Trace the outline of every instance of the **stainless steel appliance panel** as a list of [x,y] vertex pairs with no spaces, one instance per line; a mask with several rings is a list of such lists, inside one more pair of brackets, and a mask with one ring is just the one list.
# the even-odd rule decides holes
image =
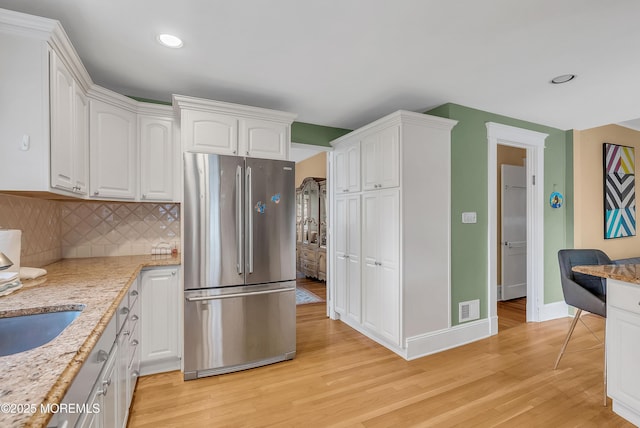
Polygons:
[[246,219],[247,227],[246,284],[257,284],[270,282],[294,280],[296,276],[295,255],[295,164],[291,162],[251,158],[246,158],[246,175],[247,200]]
[[244,158],[198,153],[184,153],[184,288],[189,289],[241,285],[245,283],[244,272],[244,238]]
[[185,299],[184,376],[186,380],[245,369],[294,358],[296,349],[295,340],[296,332],[295,280],[283,283],[252,286],[232,287],[194,291],[185,291]]

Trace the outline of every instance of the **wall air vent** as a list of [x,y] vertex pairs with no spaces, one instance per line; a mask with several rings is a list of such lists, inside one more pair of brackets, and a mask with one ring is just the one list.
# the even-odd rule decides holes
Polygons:
[[470,301],[459,302],[459,321],[460,323],[479,319],[479,300],[478,299]]

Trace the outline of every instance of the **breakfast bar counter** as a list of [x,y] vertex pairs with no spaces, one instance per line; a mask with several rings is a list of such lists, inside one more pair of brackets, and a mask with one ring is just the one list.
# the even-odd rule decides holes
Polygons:
[[574,266],[572,271],[607,278],[606,355],[607,394],[612,400],[613,411],[636,425],[640,427],[640,264],[620,264],[614,265]]
[[33,427],[45,427],[52,414],[41,410],[54,407],[59,403],[116,311],[119,304],[127,294],[127,290],[142,269],[148,267],[180,265],[180,256],[162,255],[141,255],[136,256],[106,257],[62,260],[44,267],[47,271],[46,275],[36,279],[23,282],[23,288],[9,295],[0,298],[0,317],[7,317],[59,311],[65,309],[82,309],[80,315],[53,340],[39,347],[15,354],[0,357],[0,427],[28,426]]

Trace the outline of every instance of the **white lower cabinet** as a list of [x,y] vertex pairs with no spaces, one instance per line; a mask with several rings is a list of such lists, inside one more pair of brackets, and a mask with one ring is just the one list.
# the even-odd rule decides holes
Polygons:
[[400,344],[399,319],[399,220],[399,191],[395,189],[373,192],[363,194],[363,269],[364,325],[373,332],[396,346]]
[[180,321],[180,284],[177,266],[168,268],[155,268],[142,271],[140,276],[141,294],[141,336],[140,375],[146,375],[161,372],[180,369],[181,360]]
[[139,277],[132,284],[117,308],[116,312],[61,402],[84,410],[79,413],[56,413],[47,426],[51,427],[78,427],[115,428],[126,427],[131,403],[139,373],[139,328],[140,314]]
[[344,197],[339,197],[335,199],[336,224],[338,229],[336,234],[335,247],[336,260],[335,265],[336,297],[336,311],[343,317],[349,318],[357,323],[361,322],[362,309],[360,276],[361,272],[360,229],[360,195],[351,195]]
[[613,411],[636,425],[640,425],[640,364],[640,343],[638,339],[640,335],[640,286],[608,279],[607,284],[606,352],[607,378],[607,394],[611,397],[613,405]]

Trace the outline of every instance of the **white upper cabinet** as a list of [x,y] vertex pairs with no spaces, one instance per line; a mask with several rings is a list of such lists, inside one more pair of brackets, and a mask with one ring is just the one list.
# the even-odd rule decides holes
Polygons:
[[284,160],[288,159],[290,146],[290,127],[296,115],[290,113],[201,99],[178,95],[173,95],[173,104],[180,119],[182,150],[188,151]]
[[289,129],[290,125],[282,123],[250,118],[240,119],[240,123],[239,154],[252,157],[287,160],[290,144],[289,137]]
[[88,182],[89,106],[87,98],[69,70],[55,52],[50,51],[50,86],[51,176],[51,186],[80,194],[86,194],[88,190]]
[[182,111],[181,125],[184,150],[200,152],[207,152],[228,155],[234,155],[238,154],[238,119],[230,116],[194,110],[187,110]]
[[137,181],[137,121],[136,114],[120,106],[95,99],[90,99],[90,178],[91,196],[99,198],[136,199]]
[[334,171],[335,189],[337,195],[343,193],[360,191],[360,145],[357,140],[350,142],[346,142],[335,149],[334,155],[335,163]]
[[363,190],[374,190],[399,186],[399,142],[400,126],[396,125],[373,133],[363,138],[361,143],[362,157],[362,182]]
[[140,153],[140,201],[170,201],[179,200],[177,188],[180,181],[178,175],[178,165],[179,153],[175,150],[174,137],[174,122],[171,116],[159,116],[143,114],[138,114]]
[[91,83],[90,79],[78,58],[71,54],[66,36],[57,22],[35,17],[31,20],[21,14],[0,8],[0,56],[2,60],[0,87],[0,109],[1,113],[0,140],[0,158],[4,162],[0,171],[0,190],[50,192],[71,196],[80,196],[87,192],[88,133],[88,106],[85,92]]

